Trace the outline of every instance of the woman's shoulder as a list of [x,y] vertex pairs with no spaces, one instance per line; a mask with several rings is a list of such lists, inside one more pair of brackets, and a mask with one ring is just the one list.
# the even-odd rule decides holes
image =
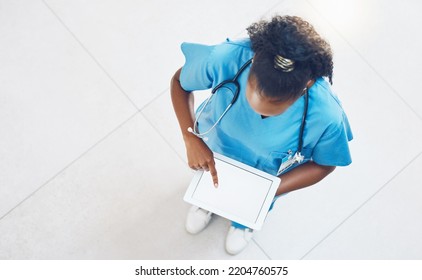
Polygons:
[[353,134],[346,114],[338,97],[333,91],[329,83],[324,78],[319,78],[311,89],[311,94],[313,103],[311,111],[314,125],[322,130],[325,137],[341,137],[338,135],[343,135],[345,141],[349,141],[353,139]]
[[341,101],[330,85],[324,78],[318,78],[310,89],[311,93],[310,93],[313,103],[312,107],[314,112],[316,112],[319,117],[324,119],[329,122],[334,122],[339,124],[343,121],[345,113],[344,112]]
[[228,38],[220,45],[224,45],[233,48],[239,48],[244,49],[251,50],[251,42],[249,38],[232,39]]
[[228,38],[223,42],[212,45],[199,43],[185,42],[184,41],[181,45],[182,52],[186,54],[193,53],[199,53],[211,55],[215,58],[222,57],[226,57],[228,56],[233,58],[233,53],[242,53],[244,52],[250,55],[252,52],[251,48],[250,39],[246,38],[242,39],[234,40]]
[[234,76],[243,64],[253,57],[253,53],[250,47],[250,39],[233,40],[227,39],[223,42],[216,45],[206,45],[187,43],[182,44],[182,49],[188,61],[203,61],[203,65],[207,70],[207,74],[214,85],[224,80]]
[[250,40],[245,38],[245,39],[232,40],[228,38],[223,42],[214,46],[213,52],[212,56],[215,63],[219,63],[224,65],[233,64],[231,63],[237,64],[242,63],[246,60],[252,59],[253,54],[250,43]]
[[181,46],[181,49],[185,57],[185,63],[182,68],[181,77],[185,90],[192,90],[207,89],[228,78],[233,77],[240,67],[253,56],[249,39],[232,40],[226,39],[225,41],[216,45],[210,45],[195,43],[184,42]]

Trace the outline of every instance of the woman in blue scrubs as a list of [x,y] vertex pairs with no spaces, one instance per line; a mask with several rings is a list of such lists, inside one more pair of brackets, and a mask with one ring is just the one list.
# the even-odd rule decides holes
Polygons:
[[[313,185],[323,179],[337,167],[351,164],[348,142],[353,138],[347,118],[336,95],[331,90],[333,64],[331,48],[319,35],[309,23],[298,17],[290,16],[275,16],[271,20],[257,22],[247,28],[249,38],[235,41],[228,40],[218,45],[206,45],[187,43],[182,43],[182,51],[186,59],[185,65],[174,74],[171,83],[171,97],[186,147],[189,167],[195,170],[203,169],[211,173],[215,186],[218,187],[218,171],[215,166],[213,152],[217,152],[281,178],[281,182],[277,191],[276,196]],[[237,254],[245,248],[252,236],[252,230],[233,222],[226,239],[226,250],[231,254]],[[211,99],[200,106],[195,115],[193,91],[216,88],[220,83],[235,78],[238,83],[238,97],[230,108],[226,110],[232,101],[234,89],[230,90],[224,87],[216,91]],[[200,233],[208,224],[213,214],[206,210],[193,206],[187,215],[186,228],[192,234]],[[306,121],[302,134],[300,133],[304,116]]]

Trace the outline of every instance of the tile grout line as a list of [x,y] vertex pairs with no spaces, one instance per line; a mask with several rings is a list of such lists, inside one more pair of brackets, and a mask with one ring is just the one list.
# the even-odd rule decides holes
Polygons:
[[[153,128],[167,144],[176,154],[182,161],[186,163],[186,160],[178,154],[178,153],[167,139],[161,133],[150,121],[143,111],[150,105],[153,103],[163,95],[171,88],[168,87],[160,93],[150,101],[146,104],[141,107],[143,108],[139,108],[139,110],[143,116]],[[261,15],[264,16],[268,14],[276,7],[285,0],[280,0],[270,8]],[[239,31],[235,37],[236,37],[240,35],[243,31]]]
[[[259,21],[265,17],[269,16],[272,11],[278,6],[286,0],[281,0],[279,1],[271,7],[269,8],[259,16],[258,16],[250,23]],[[246,27],[241,31],[239,32],[235,35],[234,34],[234,38],[238,38],[246,29]]]
[[187,164],[186,160],[181,156],[179,154],[171,144],[164,136],[155,126],[149,119],[141,110],[140,113],[148,123],[153,129],[161,138],[168,146],[176,155],[183,163]]
[[94,56],[87,48],[70,29],[64,22],[51,7],[47,4],[45,0],[41,0],[44,4],[56,18],[60,23],[67,31],[80,46],[88,55],[110,80],[116,87],[126,98],[138,112],[140,110],[136,104],[113,78],[99,62]]
[[[139,108],[135,103],[128,95],[119,85],[98,61],[85,46],[70,29],[57,14],[46,2],[45,0],[41,0],[44,4],[51,12],[68,32],[91,58],[97,65],[106,75],[124,96],[129,100],[132,105],[136,108],[137,112],[141,114],[158,134],[176,154],[178,158],[185,162],[185,161],[170,144],[164,136],[160,133],[143,112],[144,109],[146,108],[169,90],[169,86],[165,89],[146,104]],[[1,219],[4,217],[0,217],[0,221]]]
[[259,244],[255,239],[256,238],[252,238],[252,240],[256,245],[268,259],[268,260],[272,260],[272,259]]
[[[156,97],[141,108],[140,111],[143,116],[151,126],[160,136],[167,144],[176,154],[184,163],[186,163],[185,159],[181,157],[178,153],[163,135],[158,130],[150,121],[148,117],[144,114],[143,110],[147,108],[148,106],[154,102],[160,97],[166,93],[169,89],[170,88],[167,88]],[[267,258],[269,260],[273,260],[258,243],[253,237],[252,240],[260,250]],[[275,4],[265,12],[263,13],[262,17],[268,14],[283,1],[281,0]],[[243,31],[239,31],[235,37],[239,36]]]
[[[411,106],[409,104],[396,90],[375,68],[343,35],[324,15],[320,13],[318,9],[307,0],[306,1],[310,7],[311,6],[314,11],[325,20],[332,29],[339,35],[363,61],[393,92],[405,105],[409,109],[416,115],[416,117],[422,120],[422,116]],[[401,169],[389,180],[378,190],[370,197],[365,201],[347,217],[330,232],[315,245],[306,253],[299,259],[303,260],[305,258],[320,245],[330,236],[336,231],[348,220],[355,214],[380,192],[393,180],[399,175],[422,154],[420,151],[413,159]]]
[[[48,180],[17,205],[0,218],[0,221],[42,188],[81,158],[92,149],[107,138],[122,126],[133,118],[139,113],[144,117],[151,126],[170,147],[183,162],[186,162],[176,151],[165,138],[156,128],[142,111],[165,93],[168,89],[166,89],[141,108],[138,107],[98,61],[88,50],[76,36],[64,23],[46,2],[42,0],[45,5],[53,14],[71,35],[100,68],[118,89],[132,104],[137,110],[137,112],[101,139],[69,164]],[[352,216],[381,191],[395,178],[422,154],[420,153],[414,158],[408,164],[395,175],[349,216],[332,231],[301,258],[302,259],[304,258],[324,241]],[[422,118],[406,101],[376,70],[333,26],[329,23],[333,28],[358,55],[387,85],[402,101],[418,118],[422,120]],[[272,260],[260,246],[253,238],[253,241],[269,260]],[[274,8],[270,8],[264,15],[270,12]],[[283,1],[279,1],[274,7],[278,6]],[[310,4],[315,9],[315,8]]]
[[418,119],[422,120],[422,115],[421,115],[406,101],[390,83],[378,72],[375,68],[347,39],[323,14],[319,12],[319,10],[315,8],[315,6],[310,3],[309,0],[306,0],[306,1],[310,7],[311,6],[314,11],[325,20],[328,24],[351,48],[363,61],[387,86],[387,87],[391,89],[392,91],[405,105],[409,109],[415,114]]
[[[259,18],[257,17],[258,18],[254,21],[257,21],[269,15],[271,12],[272,11],[283,2],[284,2],[284,0],[280,0],[270,8],[265,11]],[[255,244],[260,250],[267,258],[268,260],[272,260],[272,259],[267,253],[260,245],[255,238],[252,238],[252,240]],[[239,32],[238,32],[235,38],[239,37],[243,32],[243,30]]]
[[415,161],[422,155],[422,151],[421,151],[413,158],[401,169],[394,175],[381,187],[359,206],[348,216],[341,222],[335,227],[324,237],[317,243],[307,252],[299,259],[303,260],[306,257],[320,245],[326,240],[353,216],[358,212],[369,202],[377,195],[382,191],[398,176],[405,170]]
[[141,112],[135,112],[135,113],[131,115],[128,119],[125,120],[99,140],[92,145],[64,167],[60,170],[54,175],[52,177],[42,184],[35,190],[28,195],[22,200],[12,208],[4,214],[5,215],[0,216],[0,221],[7,216],[26,201],[34,195],[44,187],[56,178],[67,169],[70,167],[84,156],[114,133],[127,123],[136,117]]
[[[283,3],[284,2],[286,1],[284,0],[280,0],[265,12],[262,15],[262,17],[271,16],[270,13],[271,12],[277,7]],[[273,14],[274,16],[274,11]]]
[[[182,161],[186,163],[186,160],[178,154],[178,153],[173,147],[171,144],[161,133],[150,121],[143,111],[150,105],[153,103],[163,95],[171,88],[168,87],[160,93],[146,104],[141,107],[143,108],[139,108],[139,110],[143,116],[153,128],[167,144],[176,154]],[[268,14],[276,7],[285,0],[280,0],[270,8],[261,15],[264,16]],[[236,37],[240,35],[243,31],[239,31],[235,37]],[[266,254],[265,251],[264,254]]]
[[141,112],[151,105],[153,103],[156,101],[168,91],[170,90],[170,87],[167,87],[167,88],[161,91],[158,95],[154,97],[139,109],[140,113]]

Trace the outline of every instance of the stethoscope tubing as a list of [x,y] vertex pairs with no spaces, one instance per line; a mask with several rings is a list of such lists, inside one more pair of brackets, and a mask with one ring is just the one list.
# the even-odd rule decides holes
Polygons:
[[303,147],[304,130],[305,128],[308,110],[309,102],[309,97],[308,88],[306,88],[305,95],[304,108],[304,112],[303,112],[301,124],[299,133],[298,146],[297,153],[300,154],[301,154]]
[[[211,93],[205,103],[199,111],[196,117],[195,117],[193,129],[190,126],[187,130],[196,136],[202,138],[206,141],[209,139],[205,136],[213,130],[236,101],[238,98],[240,90],[240,86],[238,80],[238,78],[242,73],[252,62],[254,58],[251,58],[239,69],[235,76],[231,79],[225,80],[212,89]],[[207,131],[200,133],[197,128],[198,122],[204,110],[217,90],[230,83],[232,83],[235,85],[236,89],[234,96],[231,102],[222,114],[212,126]],[[295,161],[299,163],[303,161],[304,157],[302,156],[303,144],[304,133],[306,122],[308,110],[309,102],[309,97],[308,88],[305,88],[305,94],[304,109],[301,122],[299,133],[298,145],[297,150],[294,157]]]

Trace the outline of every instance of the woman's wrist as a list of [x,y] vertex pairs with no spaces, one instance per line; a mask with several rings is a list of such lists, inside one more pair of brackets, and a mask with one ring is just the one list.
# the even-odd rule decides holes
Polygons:
[[188,141],[195,140],[193,139],[197,139],[199,138],[192,133],[187,129],[183,131],[182,130],[182,135],[185,142]]

